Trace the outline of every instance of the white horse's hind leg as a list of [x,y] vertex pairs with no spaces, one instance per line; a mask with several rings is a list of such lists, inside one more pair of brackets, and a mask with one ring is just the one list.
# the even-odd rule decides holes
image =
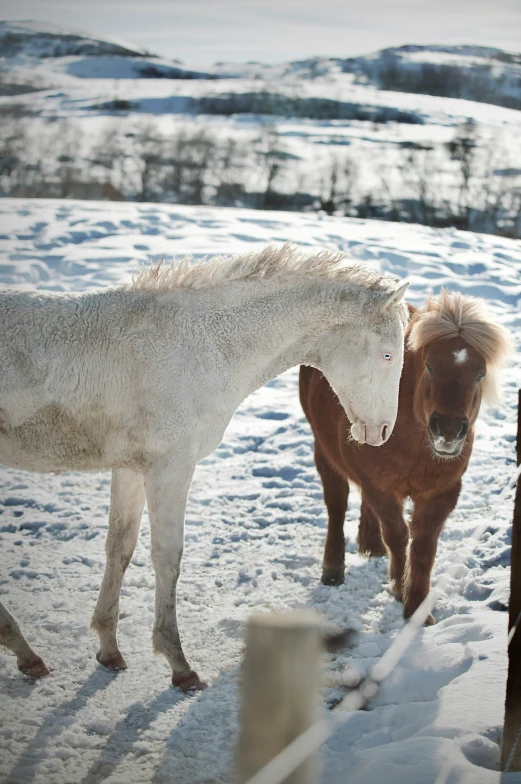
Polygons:
[[43,661],[31,648],[25,638],[16,620],[0,601],[0,643],[8,648],[16,655],[18,668],[22,672],[27,675],[34,678],[41,677],[48,675],[49,671]]
[[118,648],[116,634],[119,615],[119,603],[121,587],[125,571],[132,557],[138,537],[140,523],[145,500],[143,475],[139,472],[126,468],[113,470],[112,476],[109,524],[106,545],[107,560],[104,575],[91,625],[99,634],[100,646],[97,656],[98,662],[112,669],[123,669],[127,667],[126,663]]
[[179,575],[184,536],[184,519],[187,497],[193,473],[193,468],[188,469],[186,463],[182,468],[178,464],[168,470],[154,471],[146,476],[145,483],[151,531],[151,541],[152,559],[156,575],[155,612],[155,621],[153,635],[154,651],[164,654],[172,668],[172,683],[185,691],[204,687],[197,674],[190,668],[183,653],[177,624],[176,605],[176,588]]

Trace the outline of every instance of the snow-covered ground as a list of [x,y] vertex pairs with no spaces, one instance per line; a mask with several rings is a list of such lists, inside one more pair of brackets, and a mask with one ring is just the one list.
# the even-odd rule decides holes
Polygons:
[[[204,692],[186,696],[170,687],[167,662],[151,653],[154,581],[149,554],[149,526],[145,513],[139,542],[124,582],[119,637],[129,669],[116,675],[97,666],[96,641],[88,626],[102,576],[110,478],[108,474],[37,475],[0,467],[0,593],[53,673],[35,684],[18,673],[13,655],[0,653],[0,778],[9,783],[208,784],[233,781],[243,626],[251,612],[304,606],[314,608],[333,628],[359,628],[356,646],[323,657],[325,676],[353,667],[368,672],[403,627],[401,608],[389,591],[386,559],[363,560],[356,553],[356,523],[360,501],[354,496],[348,514],[347,579],[341,588],[325,587],[318,582],[327,519],[313,459],[311,433],[298,401],[296,368],[251,396],[238,410],[219,448],[198,467],[190,494],[179,600],[179,621],[187,657],[210,685]],[[505,372],[505,402],[497,412],[484,411],[459,504],[442,534],[433,576],[444,578],[435,627],[423,629],[376,699],[329,739],[322,752],[323,784],[499,783],[498,746],[503,720],[512,492],[498,498],[514,472],[515,406],[521,375],[518,362]],[[513,333],[520,350],[521,243],[497,237],[406,225],[299,214],[141,204],[4,199],[0,203],[0,285],[61,290],[80,290],[124,282],[141,264],[170,256],[231,253],[286,239],[309,247],[328,246],[347,250],[354,259],[411,280],[410,299],[416,304],[443,285],[486,298],[492,311]],[[343,691],[324,685],[321,711],[324,716]],[[478,543],[471,534],[485,516],[491,522]],[[520,773],[500,780],[521,782]]]

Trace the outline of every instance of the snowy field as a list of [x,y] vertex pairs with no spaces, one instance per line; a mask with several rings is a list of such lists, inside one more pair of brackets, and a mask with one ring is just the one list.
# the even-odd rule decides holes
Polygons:
[[[401,608],[389,591],[386,559],[362,560],[355,551],[359,501],[354,493],[347,520],[347,579],[342,587],[324,587],[318,582],[327,519],[312,454],[312,438],[298,401],[296,368],[247,399],[232,421],[219,448],[196,471],[187,509],[186,543],[179,593],[179,622],[187,657],[209,684],[206,691],[188,696],[170,687],[167,661],[151,654],[154,582],[149,553],[149,526],[145,513],[139,542],[124,582],[119,639],[130,669],[114,674],[96,664],[97,643],[88,626],[103,572],[110,474],[37,475],[0,467],[0,593],[53,673],[37,683],[18,674],[13,655],[0,652],[0,777],[7,783],[207,784],[232,782],[244,624],[251,612],[307,606],[315,609],[332,628],[358,628],[357,645],[324,657],[324,676],[352,667],[367,673],[403,627]],[[521,374],[518,362],[505,372],[505,402],[497,412],[484,411],[459,504],[441,536],[433,577],[444,576],[435,626],[423,630],[373,702],[330,738],[322,753],[323,784],[475,784],[499,782],[498,764],[506,674],[506,634],[512,504],[511,479],[514,468],[515,409]],[[347,250],[353,258],[411,281],[410,300],[417,304],[442,285],[487,298],[492,311],[515,335],[517,349],[521,349],[521,243],[497,237],[406,225],[299,214],[141,204],[3,199],[0,203],[0,286],[76,291],[124,282],[143,264],[172,256],[232,253],[287,240],[312,248],[326,246]],[[343,692],[324,685],[321,714],[326,716]],[[473,529],[486,517],[490,524],[479,542],[472,538]],[[521,773],[500,780],[521,783]]]

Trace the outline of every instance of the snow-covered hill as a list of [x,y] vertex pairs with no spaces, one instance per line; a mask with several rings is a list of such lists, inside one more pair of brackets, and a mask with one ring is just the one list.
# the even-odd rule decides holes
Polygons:
[[521,105],[521,55],[508,53],[496,48],[463,45],[454,47],[406,45],[384,49],[372,55],[341,61],[342,70],[356,75],[359,80],[371,82],[382,89],[463,98],[520,109]]
[[[294,88],[295,82],[327,82],[337,88],[345,87],[354,80],[358,85],[371,84],[381,89],[469,99],[516,108],[521,108],[521,55],[508,53],[496,48],[473,46],[429,46],[407,45],[389,48],[364,56],[344,59],[324,57],[273,65],[253,62],[245,63],[218,63],[208,69],[183,68],[179,61],[170,61],[116,41],[100,39],[87,33],[31,20],[16,22],[0,22],[0,55],[3,71],[21,75],[31,68],[54,75],[55,84],[65,73],[79,78],[136,79],[146,78],[243,80],[270,84],[272,89]],[[308,84],[306,91],[310,96],[317,93]],[[227,84],[227,89],[245,90]]]
[[[406,45],[388,48],[368,55],[345,59],[324,57],[273,65],[258,63],[217,63],[211,69],[181,69],[179,61],[170,61],[156,57],[147,52],[117,41],[100,39],[90,34],[32,20],[16,22],[0,22],[0,53],[4,70],[15,70],[43,59],[49,72],[68,73],[81,78],[208,78],[257,80],[293,84],[295,79],[306,81],[324,79],[341,84],[346,82],[346,75],[354,75],[357,84],[371,84],[382,89],[463,98],[515,108],[521,108],[521,54],[512,54],[496,48],[481,46]],[[121,59],[128,60],[126,67],[121,63]]]
[[148,52],[114,40],[100,39],[83,32],[31,20],[16,22],[0,21],[0,60],[3,74],[10,72],[15,79],[29,78],[30,71],[43,64],[42,74],[47,73],[47,83],[54,84],[61,74],[69,74],[78,78],[131,79],[136,78],[167,78],[176,79],[209,77],[209,73],[192,71],[181,68],[178,61],[170,61],[155,57]]
[[108,55],[124,57],[130,56],[134,57],[145,56],[147,52],[116,41],[96,38],[83,31],[69,29],[55,25],[33,20],[22,21],[0,21],[0,51],[5,58],[11,58],[24,56],[34,58],[57,58],[67,56],[99,56]]
[[[17,672],[13,656],[0,652],[0,777],[8,784],[128,783],[231,784],[238,717],[239,679],[244,623],[252,611],[312,606],[333,628],[357,627],[357,644],[324,658],[324,678],[342,673],[347,666],[365,674],[374,665],[402,627],[401,607],[389,593],[386,558],[366,561],[355,553],[359,498],[351,496],[347,525],[346,584],[335,589],[318,583],[327,516],[313,459],[311,433],[298,402],[297,371],[293,369],[250,397],[238,410],[219,448],[198,467],[190,494],[179,600],[180,627],[187,655],[210,684],[205,692],[185,696],[169,688],[167,663],[151,655],[154,580],[150,562],[148,521],[145,514],[140,539],[124,583],[119,635],[130,669],[116,675],[98,668],[89,621],[102,576],[110,478],[108,474],[65,474],[50,477],[0,467],[0,592],[54,672],[47,679],[31,684]],[[516,395],[521,382],[519,361],[504,373],[505,403],[496,411],[484,411],[460,501],[442,533],[434,571],[442,589],[435,626],[423,629],[374,702],[329,739],[322,754],[324,784],[435,784],[499,784],[498,745],[501,736],[506,670],[506,636],[514,451]],[[0,203],[0,285],[68,291],[115,284],[127,280],[139,265],[174,255],[232,253],[287,239],[311,248],[326,246],[347,250],[355,260],[411,280],[410,299],[416,303],[445,286],[484,297],[495,316],[512,331],[519,352],[521,348],[521,244],[498,237],[398,224],[301,214],[169,205],[4,199]],[[345,693],[324,683],[321,714]],[[476,525],[487,519],[487,530],[478,542],[471,537]],[[520,773],[500,780],[520,784]]]

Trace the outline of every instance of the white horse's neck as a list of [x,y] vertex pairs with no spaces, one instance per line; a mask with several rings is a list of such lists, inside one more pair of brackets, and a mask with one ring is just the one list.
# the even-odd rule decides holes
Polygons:
[[237,372],[244,397],[291,367],[302,363],[320,366],[320,335],[329,329],[342,324],[368,322],[369,315],[363,315],[365,307],[373,292],[357,283],[312,280],[286,283],[252,281],[195,293],[194,302],[198,318],[226,356],[229,368]]

